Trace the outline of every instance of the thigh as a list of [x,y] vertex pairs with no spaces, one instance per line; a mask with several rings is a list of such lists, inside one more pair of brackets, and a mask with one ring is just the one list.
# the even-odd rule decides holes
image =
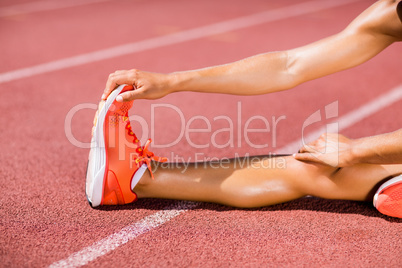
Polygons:
[[349,167],[341,168],[328,176],[323,176],[317,177],[318,185],[324,185],[326,186],[313,190],[312,195],[319,197],[331,199],[358,200],[356,201],[368,201],[372,200],[374,193],[383,182],[389,178],[402,173],[402,164],[394,165],[382,165],[360,164]]

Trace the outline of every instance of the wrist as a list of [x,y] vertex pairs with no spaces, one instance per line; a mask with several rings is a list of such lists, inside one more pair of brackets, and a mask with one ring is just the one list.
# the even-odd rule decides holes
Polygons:
[[361,153],[359,145],[359,140],[353,140],[350,145],[351,145],[350,147],[348,161],[350,166],[351,165],[358,164],[360,161]]
[[357,139],[352,141],[351,147],[350,160],[352,164],[366,163],[366,160],[369,153],[368,150],[369,150],[365,144],[365,139],[363,138],[361,139]]
[[190,80],[191,82],[195,75],[191,72],[176,72],[168,74],[168,87],[169,93],[185,91],[188,91]]

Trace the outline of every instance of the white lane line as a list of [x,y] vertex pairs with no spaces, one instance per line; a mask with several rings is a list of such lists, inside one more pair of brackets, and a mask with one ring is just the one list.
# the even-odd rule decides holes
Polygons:
[[[402,85],[400,85],[395,88],[389,91],[373,100],[346,114],[328,124],[327,126],[320,128],[304,137],[304,140],[308,142],[316,139],[322,134],[327,132],[328,133],[340,131],[349,127],[360,121],[397,102],[402,99]],[[302,140],[299,139],[292,142],[276,151],[278,153],[294,153],[298,151],[301,147],[303,143]],[[338,123],[337,125],[331,123]]]
[[[167,222],[186,211],[199,205],[200,203],[195,202],[179,201],[174,205],[156,213],[146,217],[139,221],[131,225],[124,228],[120,231],[109,236],[71,255],[67,258],[52,264],[50,267],[78,267],[86,264],[126,243],[142,234],[146,233],[159,226]],[[338,119],[339,125],[339,130],[344,129],[394,103],[402,99],[402,84],[370,102],[352,111]],[[298,150],[300,141],[297,140],[278,150],[281,153],[288,150],[294,152]],[[324,128],[310,134],[309,137],[316,138],[321,134],[328,130]]]
[[97,51],[66,58],[12,71],[6,72],[0,74],[0,83],[8,82],[54,71],[82,65],[116,57],[171,45],[202,38],[208,36],[246,28],[257,25],[302,15],[327,9],[342,6],[363,0],[340,0],[336,1],[330,0],[315,0],[276,9],[266,11],[225,21],[183,31],[164,36],[157,37]]
[[113,234],[73,254],[66,259],[56,262],[49,266],[50,268],[64,267],[76,267],[85,265],[99,257],[104,255],[122,245],[136,238],[142,234],[146,233],[159,226],[167,222],[186,211],[199,205],[201,203],[193,202],[181,201],[156,213],[146,217],[139,221],[131,225],[124,228],[120,231]]
[[34,2],[15,5],[2,7],[0,9],[0,17],[6,17],[22,15],[37,12],[53,10],[79,6],[85,5],[102,2],[111,1],[109,0],[74,0],[64,1],[56,0],[58,1],[50,0],[40,1]]

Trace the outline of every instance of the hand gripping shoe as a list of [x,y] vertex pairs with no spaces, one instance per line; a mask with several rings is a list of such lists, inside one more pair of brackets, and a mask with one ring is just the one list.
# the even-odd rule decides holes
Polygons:
[[132,191],[146,170],[149,169],[153,178],[150,164],[152,160],[164,162],[167,158],[161,158],[148,151],[148,146],[152,140],[148,140],[145,146],[141,147],[140,141],[132,131],[128,117],[128,110],[133,106],[133,101],[120,103],[115,100],[118,95],[124,91],[133,90],[133,86],[121,85],[111,93],[105,102],[102,101],[95,116],[93,130],[86,177],[86,194],[88,201],[92,207],[96,207],[100,205],[120,205],[130,203],[136,201],[138,196]]
[[393,178],[381,185],[374,196],[373,203],[377,210],[383,214],[394,217],[402,218],[402,175]]

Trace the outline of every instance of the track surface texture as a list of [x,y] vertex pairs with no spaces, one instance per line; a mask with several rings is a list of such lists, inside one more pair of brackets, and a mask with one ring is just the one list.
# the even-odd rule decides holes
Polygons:
[[[402,221],[382,215],[375,210],[370,203],[326,200],[309,197],[283,204],[259,209],[238,209],[214,204],[145,199],[126,206],[91,209],[85,198],[85,174],[93,115],[109,73],[119,69],[139,69],[165,73],[226,63],[260,53],[287,49],[306,44],[342,30],[351,20],[374,1],[318,1],[306,7],[307,0],[251,0],[247,1],[215,0],[196,1],[180,0],[50,1],[2,0],[0,4],[0,49],[2,53],[0,65],[0,164],[0,267],[70,267],[85,265],[89,267],[244,267],[288,267],[292,266],[333,267],[400,267],[402,256]],[[310,82],[289,91],[269,95],[246,97],[190,93],[173,94],[156,101],[136,100],[130,113],[134,129],[144,142],[150,136],[154,141],[153,151],[159,155],[186,161],[247,155],[266,154],[270,152],[291,153],[296,149],[288,146],[301,138],[303,122],[313,113],[338,100],[339,118],[399,87],[402,83],[400,72],[402,57],[401,44],[394,44],[375,58],[359,67]],[[342,133],[353,138],[393,131],[401,127],[401,100],[393,98],[383,108],[360,117],[341,129]],[[245,138],[243,130],[248,120],[254,116],[265,117],[272,128],[272,118],[285,117],[278,124],[276,130],[266,133],[250,132]],[[180,137],[181,122],[186,124],[196,116],[203,116],[211,122],[211,131],[195,133]],[[213,120],[220,115],[233,120],[234,146],[224,146],[230,137],[223,130],[211,140],[211,133],[230,127],[227,120]],[[313,133],[329,123],[325,120],[305,128],[304,134]],[[189,128],[206,129],[205,120],[193,120]],[[275,17],[257,21],[258,14],[275,10]],[[262,119],[250,122],[248,128],[265,128]],[[303,4],[299,14],[286,15],[295,4]],[[220,22],[227,22],[228,27],[215,32]],[[314,10],[321,2],[335,5]],[[238,18],[245,18],[249,25],[235,23]],[[205,148],[197,149],[191,144],[210,144]],[[143,124],[135,124],[139,118]]]

